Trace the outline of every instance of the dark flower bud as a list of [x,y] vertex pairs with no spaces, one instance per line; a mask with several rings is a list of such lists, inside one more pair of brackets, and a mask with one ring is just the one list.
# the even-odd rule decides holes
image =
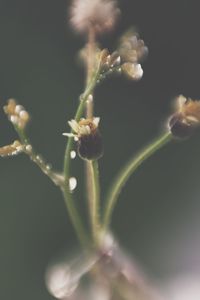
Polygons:
[[194,126],[193,126],[184,120],[183,116],[179,113],[175,114],[174,114],[169,121],[169,125],[171,132],[172,133],[174,137],[181,138],[186,138],[190,136],[191,136],[194,131]]
[[81,158],[89,160],[95,160],[100,158],[103,154],[103,147],[102,138],[100,133],[98,129],[95,130],[95,131],[90,134],[81,136],[78,140],[78,153]]
[[182,96],[180,96],[176,98],[176,111],[172,116],[169,121],[169,127],[173,135],[178,138],[186,138],[192,135],[193,133],[200,124],[200,102],[195,100],[195,101],[188,99]]

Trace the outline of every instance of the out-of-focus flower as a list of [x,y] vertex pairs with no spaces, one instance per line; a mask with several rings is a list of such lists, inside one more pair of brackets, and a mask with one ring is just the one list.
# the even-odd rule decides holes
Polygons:
[[179,275],[175,277],[170,278],[169,282],[162,288],[164,294],[166,295],[164,299],[169,300],[167,299],[174,300],[199,300],[200,298],[200,283],[199,285],[200,279],[200,274],[196,273],[192,274],[187,273]]
[[[162,300],[153,286],[149,285],[143,273],[139,269],[136,263],[125,254],[120,248],[118,244],[112,235],[108,234],[102,242],[101,248],[97,251],[78,256],[69,263],[65,261],[48,268],[46,276],[46,281],[48,289],[53,296],[59,299],[64,300],[126,300]],[[88,276],[87,280],[84,280],[85,276]]]
[[3,157],[11,156],[16,155],[21,152],[23,151],[23,147],[21,143],[17,140],[12,143],[12,144],[1,147],[0,148],[0,156]]
[[81,158],[89,160],[98,159],[102,156],[103,152],[103,147],[102,140],[98,127],[100,119],[101,118],[95,117],[91,119],[82,119],[78,122],[74,120],[72,120],[68,122],[70,126],[72,129],[73,133],[66,133],[62,134],[65,135],[69,137],[74,137],[75,141],[77,141],[78,145],[78,153]]
[[122,36],[118,49],[118,52],[120,56],[122,63],[122,70],[125,75],[134,80],[139,80],[143,75],[143,71],[140,62],[146,57],[148,52],[148,48],[145,45],[143,40],[139,39],[138,35],[135,31],[131,30],[130,30]]
[[137,64],[128,62],[129,63],[124,63],[121,68],[125,75],[126,75],[130,78],[134,80],[138,80],[142,78],[143,74],[143,70],[141,66],[141,64]]
[[196,100],[193,100],[189,98],[188,99],[181,95],[175,99],[175,112],[172,116],[169,121],[169,126],[172,133],[175,137],[184,138],[190,136],[196,128],[200,126],[200,101]]
[[115,0],[73,0],[70,12],[71,16],[70,20],[72,25],[74,29],[81,33],[88,33],[91,27],[97,35],[109,31],[113,28],[120,13],[120,11]]
[[20,129],[25,129],[30,119],[30,117],[29,113],[25,110],[23,106],[17,104],[17,103],[14,99],[10,99],[9,98],[8,103],[5,107],[4,105],[4,110],[7,115],[9,120],[13,123],[13,125],[18,127]]

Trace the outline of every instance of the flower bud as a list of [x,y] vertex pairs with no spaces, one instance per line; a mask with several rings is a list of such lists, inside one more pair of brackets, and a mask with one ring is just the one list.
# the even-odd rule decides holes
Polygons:
[[23,151],[23,147],[21,143],[18,141],[14,141],[12,144],[1,147],[0,148],[0,156],[3,157],[12,156],[17,154]]
[[25,128],[30,120],[30,116],[28,112],[25,110],[23,106],[17,104],[17,103],[14,99],[10,99],[9,98],[8,103],[5,107],[4,105],[4,111],[7,115],[9,120],[13,123],[13,125],[18,127],[21,129],[25,129]]
[[142,78],[143,74],[143,70],[140,64],[135,63],[131,63],[127,62],[129,63],[124,63],[121,67],[123,73],[129,78],[136,81]]
[[169,121],[169,127],[172,133],[175,137],[181,138],[185,138],[191,136],[194,131],[199,127],[200,123],[200,101],[188,99],[181,95],[176,98],[176,111],[172,116]]

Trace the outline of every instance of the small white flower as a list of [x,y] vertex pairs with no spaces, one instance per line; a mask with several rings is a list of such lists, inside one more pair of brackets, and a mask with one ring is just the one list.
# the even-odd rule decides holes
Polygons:
[[68,137],[73,137],[76,142],[78,155],[83,159],[88,160],[95,160],[100,158],[103,154],[103,147],[101,135],[99,131],[98,126],[100,121],[100,117],[93,117],[95,118],[81,119],[78,123],[76,120],[72,120],[68,122],[73,132],[69,133],[62,134]]
[[115,24],[120,12],[117,6],[117,2],[114,0],[73,0],[70,12],[71,16],[70,22],[76,31],[83,33],[88,33],[91,26],[96,34],[111,30]]
[[63,133],[64,136],[73,137],[76,139],[81,137],[85,135],[89,135],[95,131],[98,127],[100,120],[100,118],[99,117],[95,117],[92,119],[84,119],[86,118],[81,119],[78,123],[77,121],[73,119],[70,121],[68,121],[68,123],[71,128],[73,132],[74,133]]

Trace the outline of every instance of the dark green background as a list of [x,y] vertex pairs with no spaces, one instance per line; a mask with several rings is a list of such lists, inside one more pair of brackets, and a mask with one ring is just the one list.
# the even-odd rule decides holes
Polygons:
[[[172,99],[180,93],[195,98],[200,98],[200,36],[199,1],[188,0],[121,0],[122,19],[115,33],[102,40],[104,46],[114,49],[118,37],[123,31],[131,26],[136,25],[149,48],[149,55],[144,65],[144,78],[136,84],[121,77],[110,79],[96,90],[96,114],[101,117],[101,128],[105,145],[105,154],[100,163],[102,188],[104,192],[123,162],[161,132],[170,113]],[[9,97],[14,97],[31,112],[32,120],[29,131],[33,143],[38,151],[58,169],[62,168],[62,164],[65,142],[62,132],[69,130],[66,126],[67,120],[73,117],[76,108],[78,96],[83,89],[83,71],[76,62],[76,53],[85,41],[73,34],[69,27],[66,15],[69,1],[61,0],[0,0],[0,104],[2,108]],[[200,268],[200,133],[187,141],[172,143],[146,162],[132,178],[121,195],[119,203],[115,211],[112,227],[121,244],[136,258],[152,277],[163,280],[179,272]],[[65,209],[61,194],[25,155],[0,160],[0,299],[9,300],[46,300],[53,299],[45,289],[44,275],[48,262],[64,249],[70,253],[77,243]],[[4,145],[16,138],[15,132],[0,109],[0,144]],[[84,210],[85,193],[83,189],[83,182],[78,183],[77,198]],[[75,165],[75,173],[83,177],[79,161]]]

